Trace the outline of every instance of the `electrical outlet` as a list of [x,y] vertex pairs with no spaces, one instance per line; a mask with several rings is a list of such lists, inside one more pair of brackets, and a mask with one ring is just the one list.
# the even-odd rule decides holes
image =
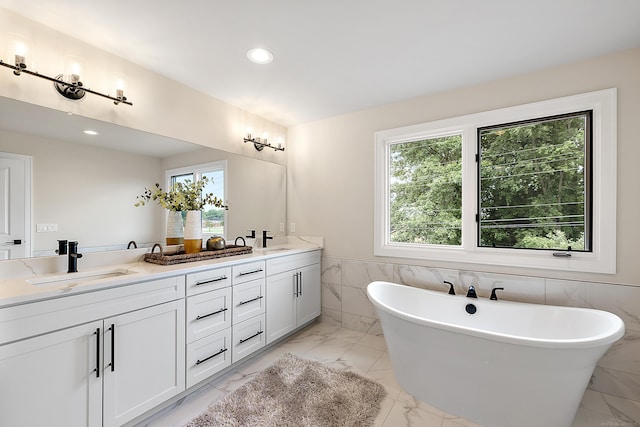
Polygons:
[[285,223],[280,223],[280,232],[285,232]]
[[58,228],[58,224],[37,224],[36,227],[36,232],[57,232]]
[[291,233],[295,233],[296,231],[296,225],[293,221],[291,224],[290,222],[290,231]]

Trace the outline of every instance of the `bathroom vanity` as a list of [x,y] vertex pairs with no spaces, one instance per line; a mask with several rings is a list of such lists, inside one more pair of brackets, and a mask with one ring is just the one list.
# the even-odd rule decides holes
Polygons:
[[320,246],[284,245],[239,256],[179,265],[163,266],[141,262],[112,265],[79,273],[38,275],[0,280],[0,425],[120,426],[127,423],[172,399],[186,394],[238,362],[311,322],[320,315]]

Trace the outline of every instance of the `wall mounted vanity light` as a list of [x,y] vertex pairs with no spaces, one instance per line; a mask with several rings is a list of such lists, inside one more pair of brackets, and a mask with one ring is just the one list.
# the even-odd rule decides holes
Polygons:
[[247,132],[247,136],[243,139],[245,143],[249,142],[253,143],[256,150],[261,151],[266,147],[273,149],[276,151],[284,151],[285,149],[283,145],[283,137],[278,137],[277,141],[277,145],[272,145],[268,141],[268,134],[264,133],[262,138],[258,137],[252,137],[252,129],[248,127]]
[[73,100],[78,100],[83,98],[86,93],[90,93],[96,95],[112,100],[116,106],[121,103],[129,105],[134,105],[124,96],[124,92],[121,87],[116,89],[116,97],[86,88],[80,80],[79,69],[72,70],[67,74],[59,74],[53,77],[33,71],[27,69],[24,45],[17,43],[15,50],[14,65],[7,63],[0,59],[0,65],[12,69],[14,75],[19,76],[24,73],[53,82],[55,88],[58,93],[67,98]]

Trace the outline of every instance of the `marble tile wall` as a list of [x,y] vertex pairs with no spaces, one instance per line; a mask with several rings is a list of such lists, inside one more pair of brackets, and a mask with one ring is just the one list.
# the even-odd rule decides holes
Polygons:
[[610,402],[621,401],[640,412],[640,286],[594,283],[489,273],[374,262],[328,257],[323,257],[322,262],[322,313],[324,318],[340,322],[342,327],[374,335],[382,335],[382,330],[373,306],[367,298],[366,287],[371,281],[382,280],[432,290],[447,291],[448,287],[442,283],[446,280],[454,283],[456,293],[466,293],[468,286],[473,284],[481,297],[489,297],[492,287],[505,287],[499,294],[500,299],[541,304],[595,308],[615,313],[624,320],[626,328],[625,336],[612,346],[599,362],[588,388],[600,395],[605,403],[612,407]]

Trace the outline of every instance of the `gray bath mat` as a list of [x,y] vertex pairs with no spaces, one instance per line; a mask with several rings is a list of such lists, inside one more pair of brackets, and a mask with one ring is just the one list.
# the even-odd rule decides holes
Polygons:
[[210,427],[217,426],[250,427],[277,426],[298,427],[307,426],[320,427],[353,426],[363,427],[372,425],[380,409],[380,405],[386,394],[384,387],[377,383],[351,372],[332,369],[318,362],[306,360],[291,354],[285,354],[276,362],[238,389],[210,407],[202,414],[184,427]]

